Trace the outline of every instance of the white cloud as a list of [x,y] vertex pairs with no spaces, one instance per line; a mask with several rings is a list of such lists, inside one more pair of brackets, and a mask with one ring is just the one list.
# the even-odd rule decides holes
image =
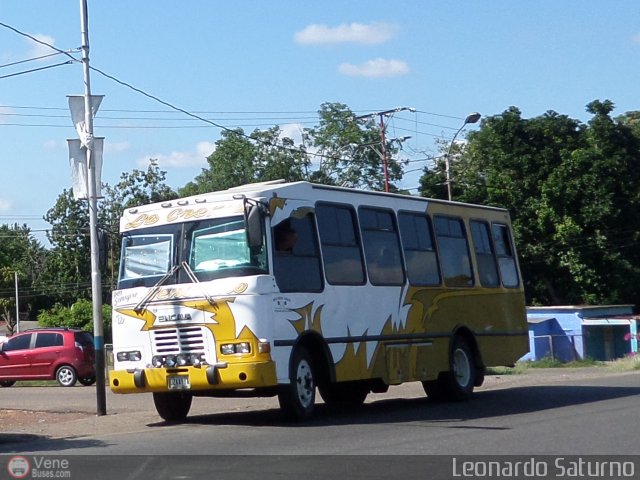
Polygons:
[[408,74],[410,70],[406,62],[399,60],[377,58],[358,65],[347,63],[343,63],[339,65],[338,70],[341,74],[349,76],[374,77],[394,77]]
[[280,135],[281,138],[287,137],[293,140],[296,145],[302,143],[302,135],[303,129],[302,125],[298,123],[292,124],[286,124],[280,125],[281,132]]
[[384,43],[393,38],[397,29],[396,25],[380,22],[376,22],[368,24],[356,23],[346,24],[342,24],[335,27],[319,24],[313,24],[306,27],[302,30],[295,33],[294,40],[300,44],[323,44],[354,43],[371,45]]
[[109,142],[107,137],[104,143],[104,155],[121,153],[129,150],[130,146],[130,142]]
[[215,150],[215,144],[210,142],[203,141],[198,143],[193,151],[185,152],[181,152],[175,151],[168,154],[154,154],[146,156],[137,162],[139,166],[146,167],[150,158],[157,159],[160,166],[164,168],[172,167],[175,168],[184,168],[197,166],[206,168],[207,164],[206,158]]
[[11,114],[15,113],[15,110],[8,107],[4,107],[0,106],[0,124],[3,123],[7,123],[9,119]]
[[11,207],[11,202],[8,200],[1,198],[0,199],[0,211],[8,211]]
[[[35,42],[31,39],[27,39],[31,47],[28,53],[29,57],[39,57],[51,54],[56,52],[49,47],[45,45]],[[41,41],[55,46],[55,39],[49,35],[41,34],[32,34],[33,37]]]
[[64,147],[66,147],[66,142],[51,139],[44,142],[43,145],[44,149],[47,151],[53,152],[58,150]]

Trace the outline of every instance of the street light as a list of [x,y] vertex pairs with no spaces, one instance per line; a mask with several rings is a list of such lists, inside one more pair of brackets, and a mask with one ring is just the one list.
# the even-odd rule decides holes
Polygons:
[[465,119],[463,124],[457,131],[454,135],[450,143],[447,155],[445,157],[446,182],[447,186],[448,200],[452,200],[451,180],[450,171],[451,167],[450,162],[450,158],[453,146],[456,138],[460,132],[464,129],[467,124],[476,124],[481,117],[481,114],[477,112],[471,112]]

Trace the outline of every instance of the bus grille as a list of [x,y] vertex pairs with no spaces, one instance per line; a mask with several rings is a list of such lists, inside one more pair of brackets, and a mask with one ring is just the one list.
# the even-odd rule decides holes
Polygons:
[[152,335],[154,352],[158,354],[198,353],[205,351],[205,337],[200,327],[184,327],[186,328],[153,330]]

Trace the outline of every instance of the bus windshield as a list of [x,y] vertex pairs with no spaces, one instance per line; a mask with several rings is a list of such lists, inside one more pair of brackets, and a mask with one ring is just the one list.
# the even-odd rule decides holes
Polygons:
[[[125,233],[123,237],[119,284],[119,289],[137,286],[152,286],[175,266],[185,260],[200,282],[204,281],[233,276],[253,275],[267,273],[266,248],[252,249],[248,247],[244,220],[242,216],[203,220],[159,227],[153,227]],[[167,283],[186,283],[191,282],[184,271],[177,271],[176,277]]]

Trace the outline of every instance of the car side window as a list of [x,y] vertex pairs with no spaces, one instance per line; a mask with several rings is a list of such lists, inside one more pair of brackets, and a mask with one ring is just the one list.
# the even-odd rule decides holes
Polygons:
[[3,351],[11,351],[28,349],[30,346],[32,334],[24,334],[26,335],[21,335],[10,339],[4,343]]
[[35,348],[51,347],[58,346],[63,346],[63,338],[62,334],[58,333],[52,333],[44,332],[37,334]]

